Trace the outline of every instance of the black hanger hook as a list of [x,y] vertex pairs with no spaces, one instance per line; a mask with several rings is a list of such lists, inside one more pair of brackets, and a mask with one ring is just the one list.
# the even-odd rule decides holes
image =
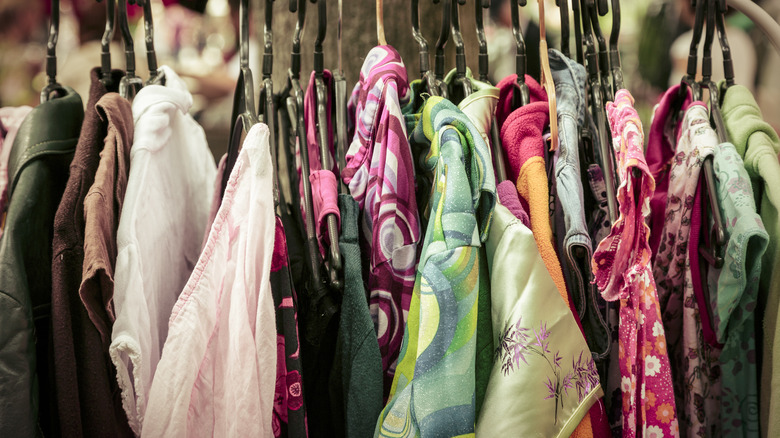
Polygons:
[[306,0],[290,0],[289,7],[290,11],[297,14],[297,18],[292,40],[291,61],[291,66],[289,72],[290,79],[300,79],[301,63],[301,38],[305,24],[306,8]]
[[444,73],[444,49],[449,38],[449,35],[451,23],[451,9],[453,0],[434,0],[434,4],[437,4],[441,1],[442,3],[442,22],[439,36],[436,44],[435,59],[434,73],[437,80],[443,79]]
[[271,78],[273,69],[273,32],[272,28],[273,18],[273,0],[265,0],[265,4],[264,13],[265,17],[264,36],[264,49],[262,69],[262,75],[263,79]]
[[318,15],[318,26],[314,49],[314,61],[313,65],[315,73],[318,75],[322,75],[324,68],[323,43],[325,39],[327,30],[327,9],[325,0],[312,0],[312,3],[317,3]]
[[527,4],[527,0],[510,0],[512,31],[516,45],[516,88],[513,93],[512,101],[515,108],[526,105],[530,102],[530,92],[525,82],[526,66],[526,47],[523,35],[523,31],[520,25],[519,12],[519,7]]
[[144,31],[145,35],[145,43],[147,58],[147,63],[149,71],[149,78],[146,84],[164,84],[165,79],[163,75],[158,73],[158,66],[154,42],[154,30],[151,0],[137,0],[143,2]]
[[735,76],[730,47],[725,29],[725,18],[724,18],[727,8],[725,0],[715,0],[717,8],[716,18],[715,22],[721,49],[723,55],[724,75],[727,87],[731,86],[735,84]]
[[610,36],[610,47],[609,51],[610,59],[610,63],[612,71],[612,77],[615,94],[619,90],[624,88],[624,84],[620,57],[618,43],[621,24],[621,17],[620,0],[612,0],[612,28]]
[[559,8],[561,24],[561,51],[566,57],[570,57],[570,49],[569,44],[570,38],[570,31],[569,10],[568,0],[556,0],[556,4]]
[[[116,0],[106,0],[106,20],[105,29],[101,39],[101,81],[104,86],[108,87],[112,85],[113,79],[111,73],[112,72],[111,63],[110,45],[114,34],[115,12]],[[99,2],[102,0],[96,0]]]
[[52,97],[52,93],[64,94],[65,90],[56,80],[57,67],[56,48],[58,42],[59,32],[60,4],[59,0],[51,0],[51,19],[47,44],[46,65],[47,85],[42,89],[40,99],[41,103],[48,101]]
[[134,44],[131,32],[129,26],[127,8],[127,0],[119,0],[118,7],[119,5],[118,18],[120,30],[122,34],[124,45],[126,65],[126,72],[119,85],[119,94],[128,99],[132,99],[138,91],[143,85],[142,80],[135,75],[135,57]]
[[475,0],[475,8],[476,30],[479,49],[478,59],[479,77],[479,81],[488,82],[489,64],[488,51],[487,42],[484,29],[483,10],[490,7],[490,0],[485,0],[481,1]]

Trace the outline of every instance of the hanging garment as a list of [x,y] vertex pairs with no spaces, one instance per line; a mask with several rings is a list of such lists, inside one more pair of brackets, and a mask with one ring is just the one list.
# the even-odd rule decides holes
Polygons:
[[270,281],[275,310],[277,355],[276,360],[276,379],[272,423],[274,437],[308,437],[303,388],[301,352],[299,338],[297,316],[298,300],[294,290],[289,268],[286,237],[281,218],[277,216],[275,220],[275,234],[270,273]]
[[[595,280],[605,299],[620,302],[619,356],[622,398],[622,437],[633,437],[641,433],[647,436],[679,436],[671,372],[655,283],[650,263],[650,251],[647,241],[649,229],[645,222],[655,183],[644,161],[642,124],[633,105],[634,99],[627,90],[618,90],[614,102],[607,102],[607,109],[617,161],[620,184],[617,195],[620,213],[610,235],[598,245],[592,263]],[[640,177],[632,176],[635,169],[641,172]]]
[[774,415],[780,403],[780,376],[773,372],[780,359],[780,326],[778,316],[780,309],[780,233],[780,221],[778,213],[780,206],[780,166],[777,156],[780,151],[780,140],[772,127],[764,121],[754,98],[744,86],[736,85],[724,90],[722,110],[726,129],[737,152],[743,159],[746,171],[751,178],[759,214],[769,236],[769,243],[762,259],[762,266],[756,311],[763,342],[758,342],[762,346],[760,395],[761,427],[762,436],[774,436],[780,433],[780,417]]
[[[475,413],[479,415],[485,396],[493,364],[493,356],[494,352],[492,319],[490,305],[490,287],[484,287],[479,290],[480,294],[478,300],[481,304],[478,309],[476,334],[477,338],[477,346],[475,384]],[[460,101],[458,108],[468,117],[480,134],[486,145],[490,145],[489,134],[499,96],[499,88],[473,78],[471,71],[467,69],[466,76],[471,86],[471,93]],[[444,79],[444,83],[455,89],[457,70],[453,68]],[[487,254],[484,247],[479,248],[479,264],[487,267]]]
[[[526,82],[530,88],[531,103],[516,110],[507,116],[501,130],[501,135],[509,179],[515,181],[521,200],[527,204],[533,234],[540,254],[563,300],[570,308],[581,331],[581,323],[567,291],[558,257],[553,244],[552,230],[549,219],[549,205],[548,184],[544,158],[545,141],[541,133],[548,121],[548,106],[544,89],[534,80],[526,76]],[[603,400],[599,400],[591,409],[574,432],[572,436],[579,437],[598,436],[609,432]],[[501,92],[497,114],[499,110],[505,111],[511,108],[512,96],[515,89],[516,77],[510,76],[501,81],[498,86]]]
[[567,277],[567,284],[582,324],[589,347],[600,368],[605,367],[610,348],[610,337],[605,319],[600,309],[602,300],[596,287],[590,283],[592,278],[590,265],[593,249],[585,218],[584,191],[581,177],[579,147],[579,126],[585,124],[586,94],[586,72],[583,66],[570,59],[557,50],[551,49],[549,53],[550,67],[556,90],[557,112],[559,131],[559,144],[555,154],[558,158],[555,167],[555,198],[562,207],[555,212],[556,219],[562,216],[565,227],[558,233],[563,235],[562,268]]
[[[113,275],[116,258],[116,229],[127,183],[129,156],[133,138],[133,117],[130,103],[115,92],[110,93],[100,80],[100,68],[91,70],[90,92],[80,136],[70,168],[70,175],[54,219],[52,274],[52,311],[55,390],[60,416],[60,433],[66,437],[99,436],[132,436],[123,408],[115,370],[108,353],[114,316],[112,311]],[[113,70],[112,83],[118,85],[123,75],[123,71]]]
[[[669,88],[662,96],[659,102],[654,108],[646,150],[646,158],[648,167],[656,183],[655,191],[650,201],[651,212],[649,222],[651,231],[649,240],[652,253],[652,261],[654,264],[663,235],[663,230],[666,218],[667,196],[669,190],[670,178],[669,174],[681,133],[682,123],[673,112],[673,105],[678,96],[680,85]],[[691,103],[691,97],[689,92],[681,107],[684,111]]]
[[526,207],[523,206],[515,185],[512,181],[507,180],[498,184],[497,189],[497,193],[500,203],[506,208],[524,225],[530,229],[530,219],[528,215]]
[[713,323],[719,340],[724,344],[720,357],[722,376],[721,420],[723,436],[732,437],[759,436],[758,387],[758,377],[756,364],[755,315],[763,256],[769,242],[769,237],[756,211],[753,191],[748,174],[741,158],[731,143],[721,143],[714,151],[713,166],[718,179],[716,184],[719,203],[728,235],[728,242],[724,254],[724,269],[710,273],[717,275],[708,290],[717,292],[710,295],[713,312]]
[[570,436],[602,393],[594,360],[569,308],[559,297],[554,283],[541,258],[531,231],[502,204],[496,206],[486,246],[490,277],[493,324],[495,328],[496,361],[492,369],[484,405],[480,412],[476,430],[478,436]]
[[[304,245],[303,253],[306,261],[306,279],[299,295],[301,326],[304,335],[301,344],[301,355],[303,363],[303,379],[309,434],[313,437],[329,437],[334,435],[337,420],[332,411],[333,402],[330,397],[330,378],[334,362],[339,319],[338,314],[340,297],[325,280],[315,285],[307,247]],[[318,103],[315,83],[316,73],[312,72],[304,98],[304,119],[310,171],[308,177],[311,184],[316,235],[320,253],[318,257],[321,275],[325,276],[322,262],[329,244],[327,228],[326,215],[332,212],[340,221],[337,200],[338,193],[337,168],[335,163],[331,169],[323,169],[318,137],[321,126],[316,116]],[[331,109],[334,97],[332,74],[325,69],[322,76],[326,91],[325,105],[327,125],[327,149],[333,163],[334,147],[333,127],[331,121]],[[299,197],[303,200],[303,186],[299,185]],[[300,212],[300,224],[304,226],[305,216]],[[298,158],[298,172],[303,172]],[[300,154],[300,146],[295,150]]]
[[606,185],[601,167],[597,164],[589,164],[587,170],[587,177],[591,193],[595,201],[595,207],[592,212],[588,224],[589,235],[591,236],[591,242],[600,242],[610,234],[612,224],[609,218],[608,205],[606,190]]
[[488,286],[487,267],[479,263],[479,248],[488,235],[495,199],[495,183],[490,153],[478,130],[463,113],[450,102],[440,97],[431,97],[424,104],[421,121],[412,133],[416,142],[429,141],[431,146],[427,164],[435,173],[435,190],[432,197],[429,227],[426,234],[399,360],[390,399],[380,416],[375,435],[386,436],[412,435],[429,436],[473,436],[475,419],[475,375],[477,318],[480,290]]
[[[339,219],[339,212],[337,200],[338,192],[337,177],[338,169],[334,158],[334,146],[333,123],[331,123],[331,110],[333,98],[333,79],[330,71],[324,70],[322,75],[326,90],[327,101],[323,103],[326,110],[327,139],[328,143],[327,147],[333,167],[329,169],[323,168],[318,135],[320,127],[317,120],[317,96],[315,82],[316,72],[312,72],[304,97],[304,121],[306,128],[306,141],[308,149],[309,173],[308,177],[310,181],[314,208],[315,228],[319,245],[321,256],[325,257],[329,243],[329,239],[327,230],[326,215],[333,214]],[[303,199],[303,186],[302,181],[299,185],[300,198]],[[302,171],[300,159],[297,161],[299,178]]]
[[373,323],[367,303],[362,274],[358,219],[359,215],[359,205],[350,195],[340,194],[339,201],[342,221],[339,245],[344,265],[344,287],[334,365],[331,375],[331,396],[334,400],[333,410],[337,420],[336,435],[350,438],[371,437],[383,406],[382,360]]
[[7,191],[8,206],[4,233],[0,241],[0,298],[0,369],[4,370],[0,385],[0,436],[17,437],[34,437],[42,433],[56,435],[59,424],[54,396],[51,390],[54,386],[52,347],[51,308],[52,231],[55,214],[68,178],[68,170],[78,139],[84,115],[82,101],[72,88],[65,87],[65,95],[42,103],[31,111],[20,125],[10,153],[8,164],[9,185]]
[[[692,285],[692,276],[700,274],[691,272],[690,263],[689,242],[691,223],[695,221],[693,206],[704,158],[712,154],[718,143],[716,134],[709,123],[709,116],[703,102],[694,102],[686,111],[675,156],[668,174],[668,197],[663,235],[653,266],[670,361],[674,385],[677,415],[686,436],[719,436],[720,386],[719,350],[703,340],[700,313]],[[660,327],[653,334],[660,332]]]
[[9,184],[8,165],[10,155],[13,143],[20,125],[32,109],[32,107],[26,106],[18,107],[6,107],[0,108],[0,237],[2,237],[8,198],[7,189]]
[[[274,243],[275,226],[272,187],[273,174],[267,125],[257,123],[247,134],[226,188],[223,201],[210,232],[208,241],[171,314],[168,335],[149,395],[149,402],[143,425],[143,436],[273,436],[272,423],[277,361],[277,336],[270,280]],[[294,388],[297,398],[287,400],[295,405],[303,396]]]
[[355,114],[354,135],[346,155],[347,166],[342,172],[342,179],[360,206],[361,244],[362,252],[367,259],[367,284],[371,315],[374,322],[383,362],[385,397],[389,394],[398,358],[415,280],[419,240],[421,235],[415,191],[414,166],[401,107],[409,100],[409,89],[406,70],[398,52],[390,46],[377,46],[370,51],[361,67],[360,79],[354,88],[348,104],[348,112]]
[[116,368],[124,408],[133,432],[140,435],[151,384],[168,332],[168,322],[172,309],[200,254],[202,238],[208,216],[216,170],[213,157],[208,147],[203,129],[187,113],[192,104],[192,97],[182,79],[170,68],[164,66],[160,68],[166,79],[166,85],[148,85],[138,92],[132,104],[135,127],[127,189],[117,233],[118,252],[115,273],[114,308],[116,316],[109,353]]

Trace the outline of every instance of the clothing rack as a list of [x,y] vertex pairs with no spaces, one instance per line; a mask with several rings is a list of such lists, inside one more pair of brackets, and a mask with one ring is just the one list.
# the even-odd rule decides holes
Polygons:
[[727,0],[728,5],[732,7],[746,16],[757,25],[768,38],[777,51],[780,52],[780,24],[775,21],[765,10],[758,5],[748,0]]

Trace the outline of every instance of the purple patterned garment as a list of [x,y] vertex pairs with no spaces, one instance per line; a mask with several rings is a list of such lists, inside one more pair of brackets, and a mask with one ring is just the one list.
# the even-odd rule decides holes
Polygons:
[[359,81],[351,95],[348,111],[355,114],[354,135],[346,157],[347,166],[342,172],[342,178],[361,209],[361,246],[364,254],[369,254],[368,289],[370,293],[370,311],[375,325],[383,363],[385,398],[389,393],[401,345],[416,274],[417,249],[421,236],[415,193],[414,166],[401,107],[409,100],[410,93],[405,66],[396,50],[389,46],[377,46],[370,51],[362,67]]

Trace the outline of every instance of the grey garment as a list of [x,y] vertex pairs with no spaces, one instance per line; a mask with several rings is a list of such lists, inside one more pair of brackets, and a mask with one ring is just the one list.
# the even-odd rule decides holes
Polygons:
[[593,249],[584,210],[584,191],[580,169],[579,143],[580,139],[579,127],[586,123],[586,69],[556,50],[552,48],[549,52],[551,73],[555,84],[559,133],[558,158],[555,164],[555,190],[561,209],[555,213],[563,215],[564,232],[562,245],[564,274],[571,297],[582,323],[586,339],[596,362],[606,358],[610,350],[609,333],[604,316],[602,315],[598,301],[602,299],[595,286],[591,284],[592,276],[590,265]]

